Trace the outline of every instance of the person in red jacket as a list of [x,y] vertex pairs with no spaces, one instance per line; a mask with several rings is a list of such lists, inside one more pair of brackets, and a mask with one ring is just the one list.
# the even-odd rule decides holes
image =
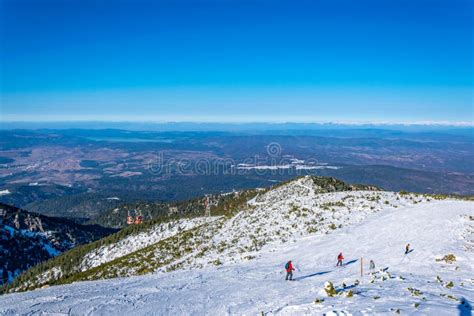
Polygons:
[[342,266],[342,262],[344,258],[342,254],[342,252],[340,253],[339,254],[337,258],[338,262],[337,260],[337,265],[335,266]]
[[288,280],[292,281],[292,277],[293,275],[292,271],[296,270],[293,267],[291,259],[290,262],[289,260],[285,266],[286,272],[287,273],[286,276],[286,280]]

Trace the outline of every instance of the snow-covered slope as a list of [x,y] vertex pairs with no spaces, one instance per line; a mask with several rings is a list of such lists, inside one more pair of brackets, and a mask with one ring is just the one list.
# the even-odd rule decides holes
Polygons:
[[[262,190],[254,199],[248,200],[245,194],[233,193],[228,196],[233,199],[228,205],[236,205],[220,216],[209,218],[184,218],[177,221],[162,222],[154,226],[150,225],[131,227],[96,243],[69,252],[43,265],[29,270],[27,275],[22,275],[13,283],[11,291],[34,289],[46,285],[68,283],[81,280],[92,280],[149,273],[155,271],[171,271],[177,269],[199,268],[248,260],[255,258],[262,247],[284,243],[299,237],[314,234],[326,234],[346,225],[357,222],[369,214],[391,205],[395,207],[404,203],[415,203],[426,199],[409,195],[401,196],[394,193],[379,192],[375,187],[349,185],[333,178],[315,177],[303,177],[275,187],[270,190]],[[349,191],[359,189],[367,191]]]
[[[402,314],[455,315],[461,307],[460,298],[474,302],[473,267],[474,258],[472,250],[474,203],[470,202],[446,200],[421,203],[396,208],[388,207],[371,215],[361,222],[326,235],[311,235],[273,247],[264,247],[257,259],[235,264],[196,270],[161,273],[137,277],[78,283],[23,293],[0,296],[0,313],[7,315],[30,313],[111,314],[158,314],[162,315],[211,314],[283,314],[322,314],[334,311],[355,314],[378,314],[398,311]],[[295,274],[297,282],[285,282],[282,268],[287,259],[292,259],[297,267]],[[335,257],[339,251],[343,252],[348,262],[353,262],[341,268],[335,268]],[[324,290],[324,283],[331,281],[339,293],[330,298]],[[378,273],[367,274],[369,259],[374,259]],[[436,261],[451,253],[456,257],[455,262]],[[409,241],[415,251],[404,256],[404,246]],[[360,257],[364,260],[364,276],[360,276]],[[350,289],[353,297],[347,297]]]
[[[388,192],[360,190],[365,188],[335,185],[321,187],[320,179],[304,177],[264,192],[227,216],[181,220],[155,226],[144,232],[128,236],[114,244],[94,249],[82,257],[77,274],[67,276],[66,281],[99,279],[144,274],[148,275],[99,281],[81,282],[23,293],[0,296],[0,314],[47,313],[97,314],[262,314],[322,314],[334,311],[361,314],[391,313],[452,315],[463,299],[473,302],[474,202],[454,200],[438,200],[428,196]],[[296,282],[285,282],[283,266],[291,258],[296,266]],[[335,258],[341,250],[348,264],[341,268],[335,268]],[[64,266],[52,266],[48,273],[61,280]],[[324,289],[326,282],[332,282],[336,292],[332,298]],[[368,261],[375,260],[377,270],[368,275]],[[50,276],[42,274],[38,285],[50,283]],[[405,256],[404,245],[410,243],[414,251]],[[360,275],[361,257],[365,274]],[[336,192],[341,189],[350,191]]]
[[154,244],[162,240],[175,235],[183,231],[191,229],[197,226],[215,221],[219,217],[199,217],[201,218],[175,220],[157,225],[151,229],[140,233],[128,236],[113,244],[105,245],[86,254],[80,267],[80,271],[85,271],[129,254]]

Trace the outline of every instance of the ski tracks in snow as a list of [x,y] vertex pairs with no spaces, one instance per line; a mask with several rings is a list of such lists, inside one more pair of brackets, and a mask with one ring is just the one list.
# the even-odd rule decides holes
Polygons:
[[[405,314],[426,314],[449,315],[456,314],[459,302],[442,295],[451,295],[456,298],[465,297],[470,303],[474,301],[474,287],[469,281],[473,274],[472,253],[464,248],[466,240],[459,235],[468,223],[460,215],[474,215],[474,203],[448,200],[419,204],[412,207],[389,208],[373,214],[357,224],[345,227],[330,234],[310,236],[262,250],[255,260],[196,270],[184,270],[127,278],[87,282],[81,282],[23,293],[0,296],[0,314],[10,315],[27,314],[122,315],[192,315],[259,314],[263,312],[272,315],[350,313],[361,315],[391,313],[399,309]],[[370,258],[374,260],[377,267],[388,267],[391,275],[384,281],[379,279],[372,285],[366,273],[361,279],[359,260],[342,268],[323,268],[333,266],[340,251],[349,259],[357,259],[363,256],[366,269]],[[331,280],[338,289],[343,282],[351,286],[356,279],[360,280],[353,297],[327,297],[323,289],[324,282]],[[308,276],[296,282],[284,282],[284,263],[291,258],[300,269],[294,278]],[[457,260],[453,265],[440,263],[434,260],[449,253],[455,253]],[[455,286],[449,289],[434,280],[438,274],[444,281],[453,281]],[[404,257],[405,243],[411,243],[415,251]],[[412,295],[407,288],[413,288],[423,292],[420,296]],[[317,297],[325,300],[319,304],[313,303]]]

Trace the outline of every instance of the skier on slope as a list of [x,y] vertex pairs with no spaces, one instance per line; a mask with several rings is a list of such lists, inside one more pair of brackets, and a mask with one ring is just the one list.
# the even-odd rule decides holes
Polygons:
[[405,254],[408,254],[410,251],[410,246],[409,242],[406,246]]
[[375,269],[375,264],[373,260],[371,258],[369,266],[370,271],[376,270]]
[[284,280],[288,280],[292,281],[293,273],[292,271],[296,270],[293,267],[292,262],[291,260],[287,262],[285,266],[286,272],[286,279]]
[[343,264],[342,262],[344,258],[342,254],[342,252],[340,253],[339,254],[337,258],[338,262],[337,260],[337,265],[335,266],[342,266]]

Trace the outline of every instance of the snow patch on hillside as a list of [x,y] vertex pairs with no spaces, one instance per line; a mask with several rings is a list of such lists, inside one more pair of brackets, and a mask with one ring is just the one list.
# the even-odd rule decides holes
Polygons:
[[80,271],[84,271],[89,269],[111,261],[115,259],[141,249],[177,234],[203,224],[212,222],[218,219],[220,217],[200,217],[202,218],[186,219],[181,219],[160,224],[145,232],[128,236],[114,244],[103,246],[87,254],[84,259],[80,267]]

